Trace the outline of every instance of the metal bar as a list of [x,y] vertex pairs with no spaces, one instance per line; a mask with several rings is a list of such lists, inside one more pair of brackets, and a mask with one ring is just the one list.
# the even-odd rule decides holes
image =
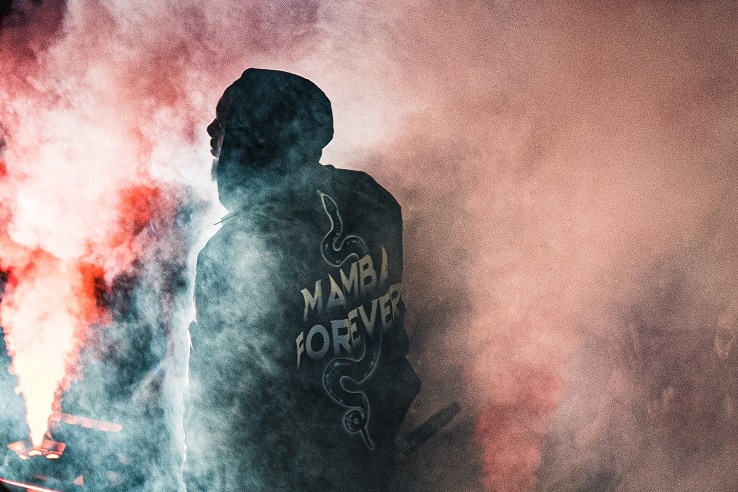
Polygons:
[[88,428],[93,428],[105,432],[118,432],[122,431],[123,427],[121,424],[97,420],[86,417],[61,413],[54,413],[50,418],[51,423],[62,422],[71,425],[81,426]]
[[460,404],[456,401],[454,401],[437,412],[427,420],[423,424],[408,435],[403,446],[403,450],[406,454],[411,452],[428,440],[451,421],[461,410]]
[[0,483],[6,484],[11,486],[24,488],[31,491],[40,492],[61,492],[61,491],[50,489],[35,485],[16,481],[0,477]]

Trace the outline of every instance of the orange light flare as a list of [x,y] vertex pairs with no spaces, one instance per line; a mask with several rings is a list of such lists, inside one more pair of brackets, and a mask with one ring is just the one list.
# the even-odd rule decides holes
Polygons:
[[[1,265],[9,271],[9,279],[0,308],[0,322],[4,328],[7,348],[12,360],[11,370],[18,379],[18,392],[22,393],[26,404],[27,418],[31,441],[34,446],[40,445],[47,430],[50,415],[61,406],[57,396],[70,381],[73,375],[80,349],[84,343],[84,332],[86,327],[100,318],[103,314],[96,301],[98,269],[77,259],[60,259],[42,250],[37,249],[15,256],[15,265]],[[18,261],[23,255],[25,262]]]
[[[24,396],[32,444],[37,447],[49,425],[49,415],[60,412],[64,390],[77,377],[79,352],[85,343],[94,343],[99,329],[105,329],[111,315],[97,305],[100,286],[112,286],[115,278],[152,259],[178,260],[188,254],[185,241],[161,241],[162,236],[172,232],[180,200],[190,195],[177,191],[198,172],[200,160],[191,158],[200,152],[207,157],[200,122],[207,121],[201,90],[223,80],[202,73],[202,82],[184,83],[192,73],[187,61],[192,53],[185,42],[161,44],[157,37],[142,45],[136,26],[119,24],[109,7],[92,4],[83,6],[65,2],[19,6],[21,23],[3,23],[0,80],[0,273],[9,277],[0,305],[0,321],[20,393]],[[96,56],[77,56],[94,44]],[[130,39],[132,49],[120,49]]]
[[16,243],[8,233],[8,226],[14,218],[4,203],[0,202],[0,269],[9,275],[0,306],[0,324],[3,328],[8,352],[12,360],[11,371],[18,379],[17,392],[23,395],[32,445],[36,448],[42,441],[53,420],[53,415],[60,415],[62,394],[76,378],[80,377],[78,363],[79,353],[89,337],[96,335],[90,328],[102,329],[112,321],[110,313],[99,301],[106,282],[131,268],[135,259],[156,243],[152,229],[173,218],[177,204],[142,176],[140,183],[123,186],[116,190],[117,200],[113,202],[114,213],[105,215],[109,220],[98,225],[106,231],[104,241],[89,240],[79,254],[63,258],[38,247],[34,248]]
[[[0,306],[0,322],[12,362],[11,371],[18,379],[17,392],[23,395],[32,445],[39,446],[48,427],[50,414],[61,412],[61,398],[71,382],[80,377],[77,358],[87,339],[111,320],[106,308],[98,306],[101,290],[119,274],[130,270],[136,258],[155,242],[152,230],[159,222],[169,220],[175,215],[176,204],[160,192],[158,184],[142,168],[151,150],[138,132],[121,132],[110,117],[99,122],[86,113],[52,105],[48,111],[26,114],[24,120],[6,114],[0,123],[11,126],[12,133],[0,128],[0,230],[0,271],[9,275]],[[98,148],[95,159],[90,159],[89,148]]]
[[[81,150],[67,149],[52,142],[37,148],[19,146],[0,149],[0,176],[7,175],[7,179],[0,181],[0,270],[9,276],[0,304],[0,324],[3,328],[8,353],[12,359],[11,371],[18,379],[18,391],[25,400],[28,424],[32,446],[38,446],[49,427],[49,418],[53,412],[60,413],[63,393],[76,378],[80,377],[78,363],[79,353],[88,338],[111,321],[110,314],[99,302],[101,291],[119,274],[130,270],[135,260],[156,244],[154,229],[167,226],[176,213],[176,200],[161,192],[157,183],[137,166],[146,156],[133,156],[105,167],[105,171],[87,167],[91,161],[83,158]],[[55,176],[57,169],[67,169],[66,178]],[[115,141],[115,136],[104,134],[103,142]],[[33,166],[19,164],[27,161],[34,162]],[[135,148],[142,142],[128,142]],[[54,160],[57,155],[65,157],[62,161]]]

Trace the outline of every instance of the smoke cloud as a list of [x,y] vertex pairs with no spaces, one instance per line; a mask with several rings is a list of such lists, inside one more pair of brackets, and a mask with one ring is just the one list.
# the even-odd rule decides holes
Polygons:
[[[165,370],[162,411],[169,427],[161,442],[176,441],[194,257],[220,213],[211,179],[206,128],[222,90],[249,65],[293,71],[313,80],[333,101],[336,135],[322,156],[325,163],[367,171],[398,198],[405,215],[405,287],[412,361],[424,385],[407,418],[405,434],[453,399],[462,403],[461,415],[403,459],[397,488],[407,490],[563,490],[561,483],[610,485],[613,490],[658,490],[653,481],[668,474],[663,490],[730,490],[738,480],[723,466],[735,450],[719,436],[735,429],[736,243],[736,143],[738,11],[733,2],[629,2],[610,6],[587,2],[519,4],[503,1],[429,2],[328,1],[234,2],[43,1],[16,1],[0,5],[0,162],[0,263],[9,276],[1,314],[9,352],[16,354],[22,344],[12,333],[46,338],[39,323],[12,324],[10,308],[52,303],[20,299],[20,292],[43,281],[57,289],[52,297],[71,318],[65,339],[77,338],[76,348],[57,347],[62,360],[79,359],[88,372],[66,376],[71,395],[66,403],[83,408],[96,398],[114,406],[125,398],[110,389],[110,359],[148,369],[131,381],[130,391],[145,401],[156,386],[159,362]],[[132,333],[148,342],[127,350],[107,351],[130,343]],[[62,300],[65,291],[82,304]],[[150,478],[166,480],[166,469]]]

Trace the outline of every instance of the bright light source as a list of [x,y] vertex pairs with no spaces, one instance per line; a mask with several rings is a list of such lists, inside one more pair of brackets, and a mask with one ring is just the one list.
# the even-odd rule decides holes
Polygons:
[[64,451],[66,447],[65,443],[58,442],[51,439],[45,437],[42,442],[40,450],[45,457],[50,460],[55,460],[60,458]]
[[25,460],[29,459],[29,457],[36,457],[43,456],[50,460],[56,460],[60,459],[66,447],[66,444],[55,441],[47,437],[44,437],[41,446],[34,448],[29,441],[17,441],[6,446],[12,451],[17,454],[20,459]]

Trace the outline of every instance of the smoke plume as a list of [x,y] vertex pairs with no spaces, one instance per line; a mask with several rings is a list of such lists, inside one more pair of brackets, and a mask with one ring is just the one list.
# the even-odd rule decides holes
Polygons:
[[[106,370],[70,375],[70,363],[104,360],[93,341],[124,343],[136,329],[158,341],[143,351],[169,371],[165,386],[170,433],[177,435],[193,258],[220,213],[210,175],[206,128],[222,90],[250,65],[292,71],[313,80],[332,99],[336,136],[324,153],[323,162],[367,171],[399,198],[405,217],[405,284],[412,361],[424,385],[407,418],[406,434],[453,399],[461,402],[462,414],[403,460],[397,487],[407,490],[560,490],[560,483],[608,482],[619,490],[654,490],[654,479],[668,473],[670,490],[731,490],[737,478],[721,470],[734,449],[718,436],[735,428],[735,329],[736,201],[737,9],[733,2],[631,2],[603,5],[591,2],[422,1],[174,1],[70,0],[0,2],[0,246],[0,267],[9,274],[0,317],[22,391],[37,386],[21,363],[23,351],[47,350],[48,332],[55,332],[56,375],[47,383],[42,412],[48,416],[59,380],[71,388],[81,379],[110,401]],[[134,305],[139,320],[122,319]]]

